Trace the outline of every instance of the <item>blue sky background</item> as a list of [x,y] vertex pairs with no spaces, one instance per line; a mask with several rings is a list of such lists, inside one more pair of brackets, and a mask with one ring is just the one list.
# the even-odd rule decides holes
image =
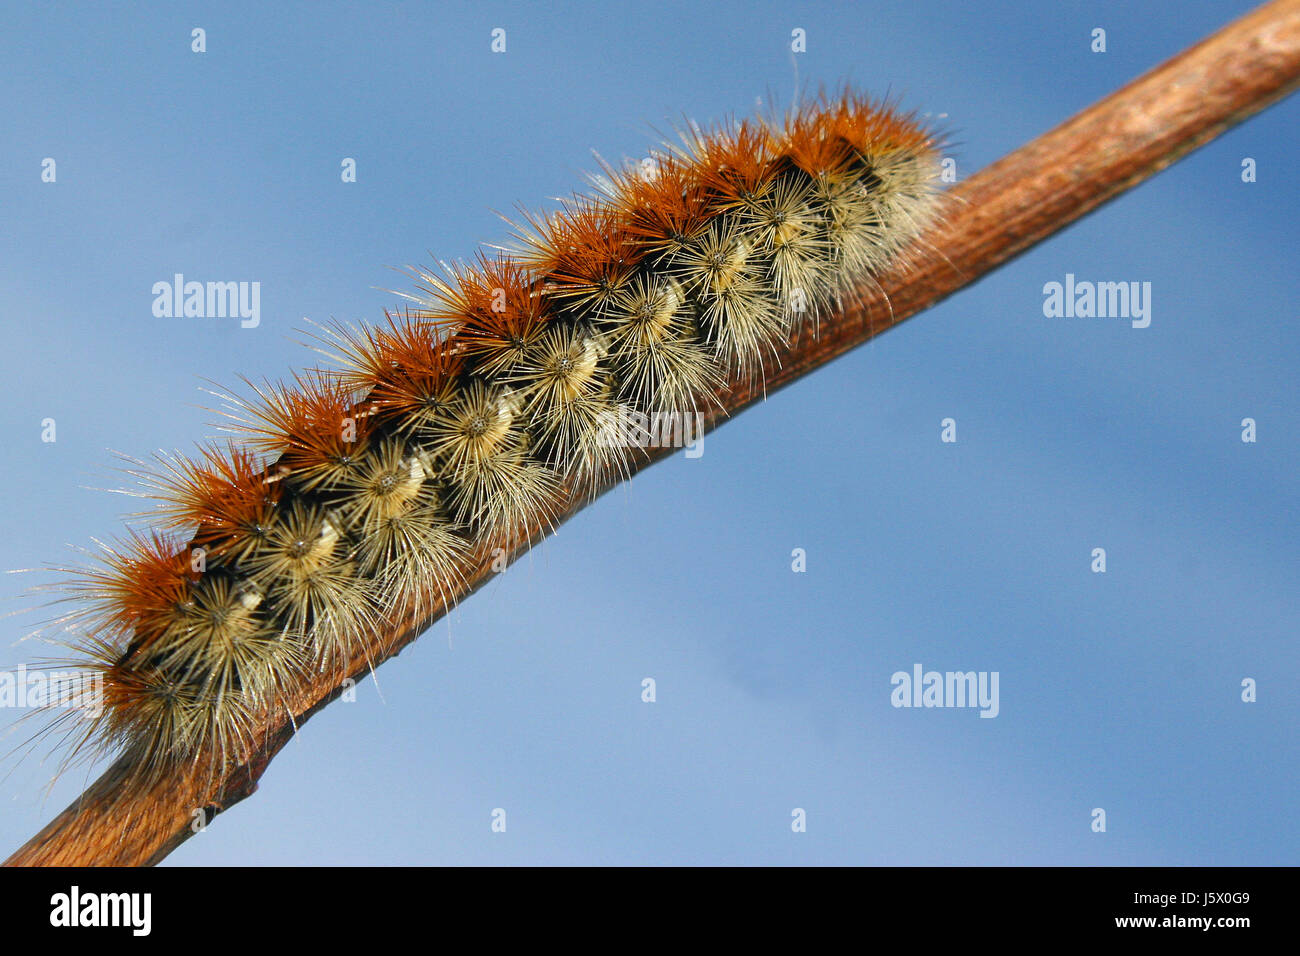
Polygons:
[[[708,437],[702,459],[673,458],[603,498],[361,686],[357,702],[331,704],[276,758],[257,793],[171,855],[168,864],[1022,864],[1294,864],[1298,862],[1297,521],[1300,337],[1296,314],[1298,100],[1256,118],[943,304],[778,394]],[[799,79],[898,93],[908,106],[947,117],[961,176],[977,170],[1247,10],[1249,3],[898,3],[417,4],[11,5],[0,40],[0,320],[3,324],[0,568],[40,568],[119,530],[132,501],[94,489],[123,485],[111,450],[141,457],[213,434],[201,381],[282,375],[312,358],[296,341],[304,318],[376,321],[410,283],[393,268],[464,256],[508,231],[494,213],[570,191],[601,155],[637,158],[673,120],[748,113],[769,92],[788,102],[795,78],[789,31],[806,29]],[[919,662],[928,669],[999,671],[1002,713],[891,708],[890,676]],[[3,767],[0,849],[12,851],[82,790],[85,773],[69,773],[45,796],[51,765],[32,758]],[[153,317],[151,285],[173,276],[262,283],[262,323]],[[1043,317],[1042,286],[1065,277],[1152,283],[1153,323]],[[0,579],[7,608],[25,608],[31,574]],[[37,623],[24,615],[4,619],[6,646]],[[26,643],[4,652],[7,665],[44,653]],[[939,442],[942,418],[958,420],[958,444]],[[491,28],[507,29],[507,53],[489,53]],[[1107,548],[1108,573],[1089,572],[1092,548]],[[1094,26],[1107,29],[1109,53],[1089,52]],[[1259,681],[1258,703],[1239,701],[1243,677]],[[1241,418],[1258,420],[1258,443],[1240,441]],[[358,182],[340,182],[341,158],[357,159]],[[58,443],[39,441],[44,417],[58,420]],[[58,183],[40,182],[42,158],[56,158]],[[1108,832],[1090,831],[1092,807],[1106,808]],[[1240,182],[1245,156],[1258,161],[1258,183]],[[207,53],[190,52],[194,26],[207,30]],[[658,702],[640,701],[642,678],[657,680]],[[791,833],[793,807],[807,810],[807,833]],[[794,547],[807,549],[807,573],[790,571]],[[508,811],[506,834],[490,832],[495,807]]]

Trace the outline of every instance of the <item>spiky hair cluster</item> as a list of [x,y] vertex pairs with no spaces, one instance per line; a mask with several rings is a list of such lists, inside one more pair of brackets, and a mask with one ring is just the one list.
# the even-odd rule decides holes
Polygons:
[[732,382],[755,379],[792,336],[813,334],[844,298],[910,246],[935,212],[935,136],[912,117],[847,91],[779,116],[697,128],[638,163],[604,169],[593,190],[516,226],[515,246],[421,276],[415,306],[370,329],[331,326],[320,336],[340,367],[305,373],[282,385],[257,386],[231,410],[240,441],[203,448],[195,458],[166,458],[149,475],[162,529],[108,549],[106,561],[74,584],[74,622],[84,633],[85,666],[103,683],[103,710],[88,726],[85,743],[131,752],[142,773],[167,773],[199,758],[246,759],[258,721],[308,684],[337,683],[364,663],[366,641],[400,620],[418,619],[456,592],[466,562],[544,526],[561,498],[596,490],[621,474],[638,448],[610,431],[621,410],[671,416],[695,413]]

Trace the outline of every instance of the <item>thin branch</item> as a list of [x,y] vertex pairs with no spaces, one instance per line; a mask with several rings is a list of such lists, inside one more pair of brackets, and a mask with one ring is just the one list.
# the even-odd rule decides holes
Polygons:
[[[962,183],[950,192],[945,223],[931,232],[907,261],[861,290],[853,303],[822,322],[819,336],[792,342],[763,383],[738,384],[719,395],[724,410],[705,416],[707,428],[944,298],[1295,89],[1300,82],[1300,0],[1273,0]],[[7,865],[133,865],[157,863],[212,816],[252,794],[271,759],[305,721],[341,691],[337,688],[306,690],[285,712],[267,719],[256,759],[232,770],[202,766],[146,789],[130,784],[130,764],[120,758],[84,794],[8,860]],[[375,664],[395,655],[448,610],[446,605],[423,620],[401,622],[391,631],[373,636],[370,651]],[[495,575],[488,556],[466,571],[467,585],[447,603],[454,605]],[[587,496],[574,496],[563,511],[565,519],[589,502]],[[671,449],[653,450],[634,472],[665,456]],[[363,678],[369,666],[361,666],[353,677]],[[514,558],[531,545],[521,541]],[[530,541],[544,536],[538,527]]]

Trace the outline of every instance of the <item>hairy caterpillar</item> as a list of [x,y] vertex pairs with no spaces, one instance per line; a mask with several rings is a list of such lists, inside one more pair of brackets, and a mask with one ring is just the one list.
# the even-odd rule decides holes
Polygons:
[[686,131],[682,143],[655,151],[647,164],[605,168],[592,191],[517,226],[514,249],[480,253],[472,262],[420,273],[412,307],[373,328],[327,327],[318,344],[340,367],[308,370],[282,385],[251,385],[251,398],[231,398],[230,417],[239,442],[203,447],[197,458],[163,458],[145,478],[159,503],[160,530],[108,548],[103,567],[84,573],[71,587],[79,606],[58,623],[84,632],[82,665],[103,687],[103,712],[80,728],[74,749],[125,751],[143,776],[163,777],[203,758],[215,766],[248,758],[259,719],[304,683],[336,683],[354,670],[366,647],[359,638],[430,606],[455,587],[466,556],[487,554],[547,520],[562,494],[593,493],[621,473],[641,446],[613,428],[623,409],[680,423],[733,382],[761,380],[780,342],[817,333],[819,322],[854,286],[904,253],[936,213],[937,137],[914,118],[851,92],[823,97],[787,115]]

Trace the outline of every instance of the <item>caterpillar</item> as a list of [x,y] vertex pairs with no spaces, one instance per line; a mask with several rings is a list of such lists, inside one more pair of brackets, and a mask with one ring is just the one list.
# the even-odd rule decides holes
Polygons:
[[223,395],[230,438],[134,470],[156,503],[154,529],[105,546],[99,565],[78,571],[66,586],[74,607],[54,623],[78,635],[74,662],[101,693],[97,714],[73,727],[72,754],[123,753],[140,776],[155,780],[201,762],[215,768],[246,760],[258,744],[255,727],[304,685],[337,684],[367,660],[367,637],[421,614],[455,592],[468,560],[503,549],[551,521],[565,496],[594,494],[624,474],[644,443],[622,430],[629,418],[681,424],[737,382],[760,382],[784,343],[811,334],[863,283],[904,256],[941,212],[938,172],[940,136],[914,115],[846,88],[788,112],[689,128],[636,164],[607,165],[554,212],[519,216],[509,245],[485,248],[468,261],[416,271],[408,306],[365,328],[334,322],[318,327],[312,345],[332,360],[275,384],[246,381],[247,396]]

